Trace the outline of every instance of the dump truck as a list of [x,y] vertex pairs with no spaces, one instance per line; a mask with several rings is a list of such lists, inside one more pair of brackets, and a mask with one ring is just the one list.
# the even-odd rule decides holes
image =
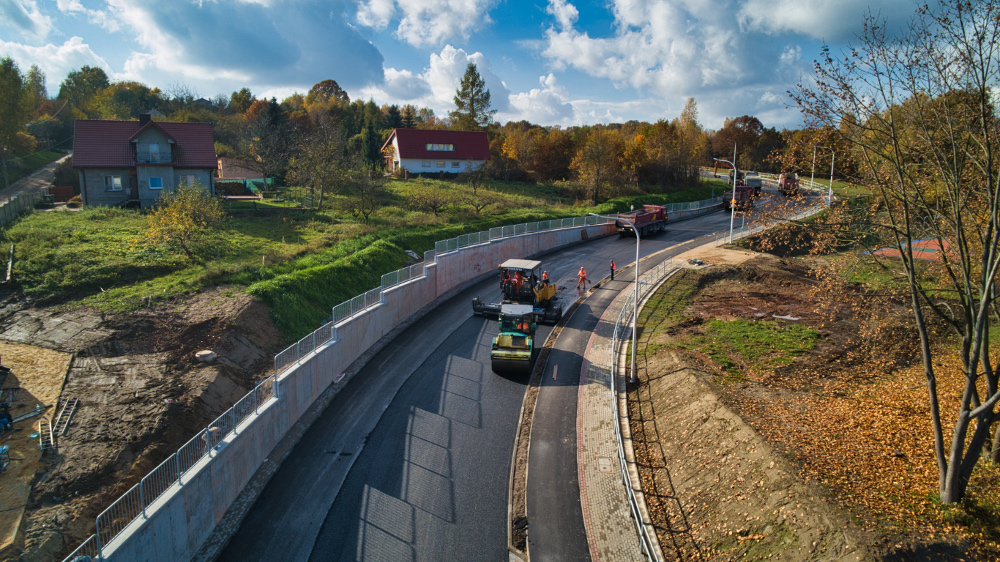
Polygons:
[[732,190],[728,190],[723,194],[724,206],[727,212],[740,211],[747,211],[753,208],[755,203],[754,188],[750,186],[738,185]]
[[760,197],[763,185],[763,181],[759,174],[752,172],[747,172],[743,178],[742,185],[754,188],[753,189],[753,195],[756,199]]
[[798,196],[799,192],[799,180],[796,173],[792,172],[786,172],[779,175],[778,190],[783,196],[788,197]]
[[541,262],[533,260],[511,259],[499,265],[500,284],[503,300],[498,303],[485,303],[478,296],[472,300],[473,314],[497,318],[499,322],[499,333],[493,339],[491,347],[491,365],[494,372],[507,372],[525,374],[531,371],[534,355],[534,334],[538,323],[557,323],[562,317],[562,307],[557,301],[557,285],[542,280]]
[[[668,220],[666,206],[654,205],[643,205],[641,209],[634,210],[624,213],[618,213],[618,217],[632,222],[639,231],[640,236],[644,236],[665,230]],[[633,236],[634,232],[631,224],[622,220],[616,220],[616,227],[621,237],[629,236]]]

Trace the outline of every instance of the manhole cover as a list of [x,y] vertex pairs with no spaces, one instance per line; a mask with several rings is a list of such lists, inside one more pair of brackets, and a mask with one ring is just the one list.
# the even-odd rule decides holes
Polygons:
[[608,473],[612,472],[612,468],[611,459],[604,457],[600,457],[598,460],[599,471],[603,473]]

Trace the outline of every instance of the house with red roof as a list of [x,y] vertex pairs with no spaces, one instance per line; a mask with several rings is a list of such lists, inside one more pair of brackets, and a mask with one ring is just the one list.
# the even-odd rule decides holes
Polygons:
[[73,164],[79,175],[83,204],[88,205],[145,207],[153,205],[165,190],[171,190],[180,185],[202,185],[214,196],[213,172],[218,168],[211,125],[207,123],[154,122],[149,115],[141,115],[137,121],[77,120],[75,124]]
[[382,148],[386,160],[387,170],[391,173],[401,169],[408,170],[411,174],[444,172],[459,173],[476,169],[490,158],[489,143],[486,132],[480,131],[427,130],[398,128],[393,130]]

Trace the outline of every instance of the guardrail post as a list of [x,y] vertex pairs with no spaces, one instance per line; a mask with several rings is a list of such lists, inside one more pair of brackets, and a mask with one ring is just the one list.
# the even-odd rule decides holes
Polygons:
[[140,481],[139,486],[139,498],[141,510],[143,517],[147,517],[146,516],[144,497],[144,487],[145,477]]

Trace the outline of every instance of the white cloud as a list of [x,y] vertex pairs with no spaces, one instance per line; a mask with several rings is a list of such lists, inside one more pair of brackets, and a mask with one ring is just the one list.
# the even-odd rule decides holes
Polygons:
[[26,37],[34,39],[44,39],[53,28],[51,17],[40,13],[36,0],[0,0],[0,22],[19,31]]
[[395,34],[399,39],[417,47],[434,46],[449,40],[467,39],[472,31],[487,26],[492,23],[488,13],[497,0],[364,0],[358,8],[357,19],[363,25],[377,29],[385,29],[397,15],[401,14]]
[[385,69],[384,82],[361,88],[357,97],[364,99],[372,98],[386,103],[407,104],[433,109],[438,116],[445,117],[454,109],[454,97],[469,63],[475,63],[478,71],[491,95],[491,107],[499,112],[506,112],[509,107],[510,92],[501,79],[493,72],[491,62],[480,52],[470,54],[463,50],[446,44],[439,53],[432,53],[429,58],[428,66],[418,75],[408,70]]
[[546,13],[554,16],[558,25],[562,29],[567,29],[572,27],[576,22],[579,16],[579,13],[576,7],[566,2],[566,0],[550,0],[549,4],[546,9]]
[[[248,86],[256,90],[314,83],[333,77],[345,88],[358,87],[372,82],[381,83],[383,58],[377,49],[345,20],[345,3],[314,0],[304,3],[291,0],[218,0],[191,2],[172,0],[107,0],[125,34],[134,38],[133,49],[125,65],[125,74],[129,79],[158,83],[198,81],[217,85],[225,81],[231,86]],[[72,0],[64,0],[67,10],[75,5]]]
[[[737,8],[727,2],[692,0],[610,0],[608,8],[615,21],[604,36],[594,36],[595,31],[581,29],[575,7],[566,0],[549,0],[547,11],[555,21],[545,32],[540,52],[554,70],[574,69],[593,77],[607,79],[618,89],[631,88],[657,97],[696,96],[721,89],[733,92],[775,83],[792,84],[808,69],[802,59],[802,46],[789,44],[788,39],[747,30],[749,23],[737,17]],[[813,0],[774,0],[778,6],[794,1],[810,4]],[[745,6],[767,3],[772,0],[746,0]],[[899,0],[882,0],[887,6]],[[858,25],[861,19],[849,19]],[[755,20],[754,26],[763,25]]]
[[85,65],[104,69],[110,76],[110,68],[106,61],[99,56],[79,37],[72,37],[61,45],[48,44],[41,46],[32,46],[0,40],[0,56],[8,56],[17,61],[24,72],[32,64],[37,65],[45,74],[47,78],[47,87],[51,95],[57,94],[61,78],[55,82],[51,81],[56,77],[63,77],[71,71],[76,70]]
[[82,4],[81,0],[56,0],[57,7],[60,12],[69,15],[83,14],[89,22],[98,25],[104,29],[111,32],[119,31],[120,28],[117,20],[112,12],[108,10],[95,10],[87,8]]
[[497,114],[497,118],[502,121],[514,121],[525,120],[530,122],[550,125],[555,124],[566,126],[576,124],[574,107],[569,100],[569,93],[565,88],[558,84],[555,76],[551,73],[538,79],[542,87],[509,96],[509,109],[505,112]]
[[743,26],[750,31],[759,31],[774,35],[786,33],[795,33],[830,42],[852,40],[860,31],[860,24],[868,12],[884,16],[901,15],[908,17],[912,14],[917,4],[910,0],[747,0],[738,12],[738,19]]

